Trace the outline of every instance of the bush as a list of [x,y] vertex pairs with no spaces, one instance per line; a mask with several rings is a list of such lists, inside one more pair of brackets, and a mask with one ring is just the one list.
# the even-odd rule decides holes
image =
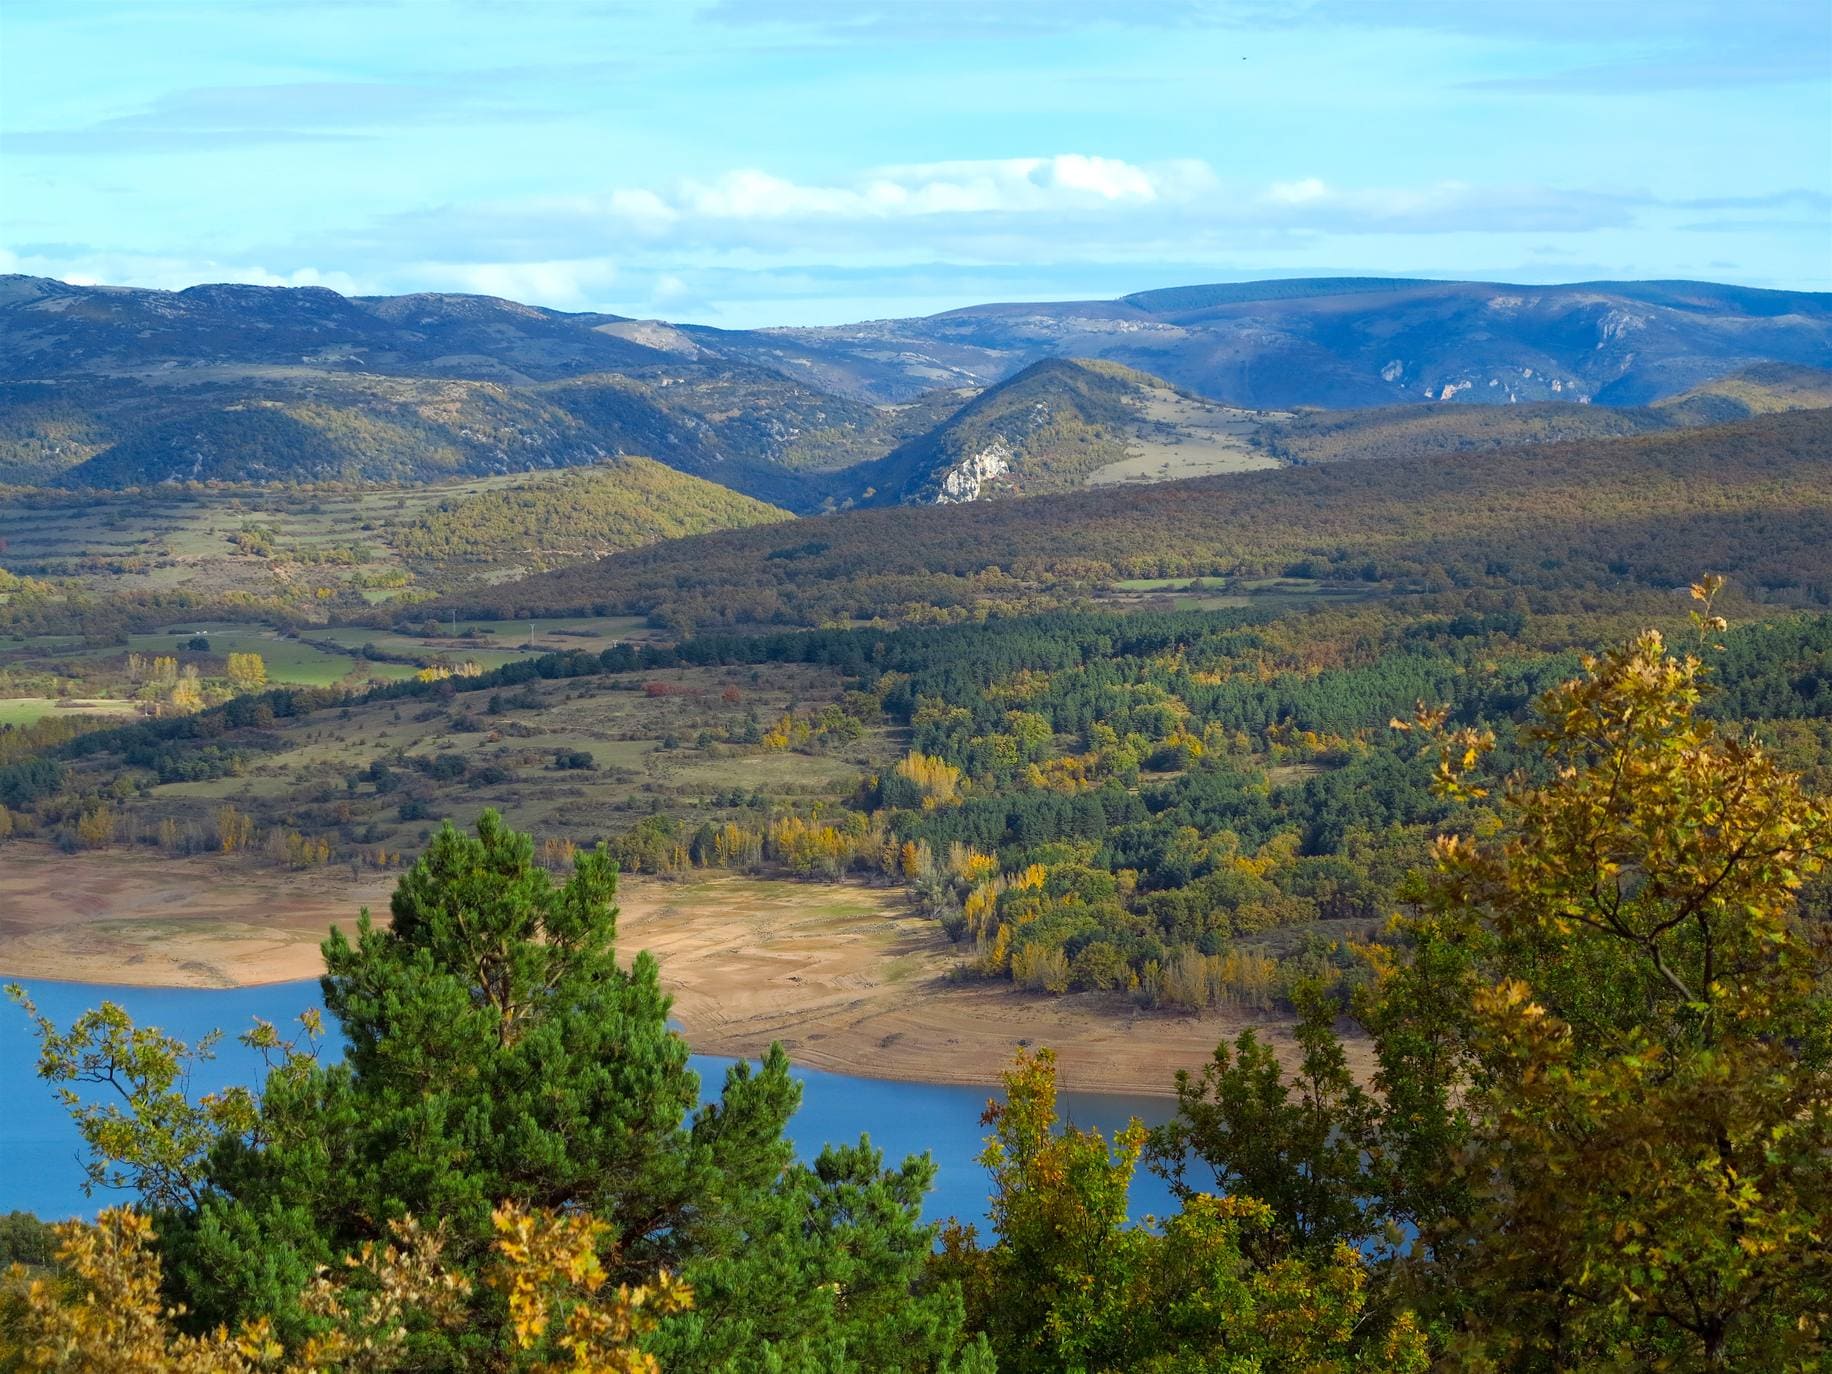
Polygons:
[[1071,985],[1080,990],[1104,991],[1123,985],[1127,980],[1130,970],[1126,956],[1114,945],[1105,941],[1095,941],[1083,948],[1073,959],[1070,966]]

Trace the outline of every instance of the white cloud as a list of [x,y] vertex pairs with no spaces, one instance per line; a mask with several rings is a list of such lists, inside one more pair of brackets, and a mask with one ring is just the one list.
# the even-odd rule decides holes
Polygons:
[[[665,271],[716,258],[765,266],[818,259],[831,265],[933,260],[995,262],[1180,243],[1190,251],[1219,233],[1292,234],[1333,233],[1576,232],[1628,223],[1654,200],[1632,192],[1531,186],[1485,186],[1450,180],[1407,186],[1339,187],[1312,175],[1255,185],[1225,182],[1208,163],[1193,159],[1135,162],[1093,154],[1064,154],[884,166],[828,181],[799,181],[754,167],[662,186],[617,186],[586,194],[451,206],[386,221],[361,239],[365,253],[402,244],[395,261],[427,261],[429,243],[441,263],[478,257],[477,280],[507,284],[511,265],[559,285],[592,270],[579,286],[580,300],[605,281],[604,259]],[[334,243],[310,243],[300,251],[320,259],[338,251]]]
[[434,288],[496,297],[565,309],[587,307],[617,280],[615,265],[603,259],[579,259],[524,262],[425,263],[418,266],[413,274]]
[[226,262],[212,259],[135,253],[78,251],[67,254],[42,251],[13,251],[0,246],[0,272],[53,277],[79,285],[110,284],[176,291],[200,283],[228,283],[288,287],[322,286],[345,295],[370,294],[375,288],[350,274],[307,266],[276,272],[257,264]]
[[[849,300],[944,302],[1013,296],[1020,277],[1100,264],[1102,289],[1157,279],[1164,264],[1208,264],[1240,271],[1423,260],[1449,272],[1458,262],[1492,264],[1522,236],[1596,262],[1594,243],[1624,231],[1664,226],[1682,205],[1627,186],[1592,188],[1423,179],[1409,184],[1344,185],[1297,167],[1290,176],[1249,181],[1225,177],[1200,159],[1132,161],[1094,153],[1059,154],[888,165],[800,180],[755,165],[668,183],[603,185],[566,194],[448,204],[251,249],[239,263],[183,255],[119,254],[83,244],[16,245],[0,269],[123,284],[178,287],[206,280],[324,286],[359,294],[428,290],[474,292],[560,308],[714,320],[740,292],[756,297],[744,323],[773,321],[771,301],[800,301],[796,313],[815,316],[822,290],[842,291]],[[271,269],[263,264],[364,263],[363,280],[309,266]],[[1817,192],[1779,192],[1734,204],[1811,203]]]
[[1073,190],[1089,191],[1111,201],[1123,199],[1155,199],[1157,192],[1151,177],[1141,169],[1121,161],[1099,157],[1066,155],[1052,159],[1051,176],[1057,186]]
[[1037,214],[1105,206],[1126,207],[1184,198],[1215,181],[1205,163],[1187,160],[1145,165],[1096,155],[1069,153],[1043,157],[1021,157],[881,167],[833,184],[801,183],[755,168],[734,169],[709,180],[687,180],[665,189],[619,187],[597,196],[546,204],[599,214],[607,222],[645,235],[669,231],[685,220],[724,222],[820,221],[866,221],[950,215]]
[[1265,199],[1275,204],[1296,206],[1315,203],[1326,198],[1330,194],[1326,184],[1318,178],[1311,177],[1295,181],[1274,183],[1266,192]]

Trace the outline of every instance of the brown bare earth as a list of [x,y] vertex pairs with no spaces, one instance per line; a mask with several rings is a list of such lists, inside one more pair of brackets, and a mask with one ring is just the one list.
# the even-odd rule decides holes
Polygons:
[[354,881],[347,869],[296,873],[255,866],[227,856],[176,858],[120,850],[66,856],[51,847],[15,841],[0,846],[0,972],[8,976],[151,986],[224,987],[311,978],[321,971],[317,947],[333,920],[351,924],[365,903],[384,913],[394,878],[381,873]]
[[[685,1034],[698,1052],[753,1057],[779,1039],[800,1064],[869,1077],[974,1084],[994,1083],[1019,1046],[1055,1048],[1066,1089],[1168,1092],[1175,1069],[1202,1064],[1219,1040],[1253,1024],[1288,1051],[1286,1030],[1271,1019],[1210,1014],[1201,1018],[1140,1011],[1117,997],[1082,995],[1051,999],[1019,993],[1006,984],[951,978],[960,956],[933,924],[910,914],[895,889],[722,876],[676,882],[630,875],[620,881],[620,946],[656,954]],[[363,905],[384,916],[392,875],[353,878],[347,870],[287,874],[225,857],[168,858],[116,851],[67,856],[48,847],[16,842],[0,847],[0,975],[155,986],[229,986],[308,978],[320,973],[318,943],[331,922],[350,925]]]

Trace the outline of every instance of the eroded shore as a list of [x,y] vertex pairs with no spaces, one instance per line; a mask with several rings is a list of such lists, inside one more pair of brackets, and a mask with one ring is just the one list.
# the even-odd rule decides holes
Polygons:
[[[651,950],[675,999],[675,1014],[697,1052],[753,1057],[779,1039],[798,1062],[836,1072],[885,1079],[967,1084],[994,1084],[1018,1047],[1051,1047],[1057,1054],[1065,1089],[1168,1094],[1176,1069],[1199,1067],[1220,1041],[1253,1024],[1289,1054],[1289,1037],[1277,1021],[1238,1015],[1177,1016],[1138,1010],[1110,996],[1036,997],[997,983],[950,978],[960,955],[933,924],[910,914],[895,889],[721,876],[672,881],[632,875],[620,881],[619,943],[624,951]],[[67,856],[47,846],[15,842],[0,849],[0,976],[170,987],[225,987],[310,979],[321,972],[318,944],[331,923],[351,926],[364,905],[384,920],[394,875],[352,876],[347,869],[288,874],[220,855],[177,859],[118,850]]]

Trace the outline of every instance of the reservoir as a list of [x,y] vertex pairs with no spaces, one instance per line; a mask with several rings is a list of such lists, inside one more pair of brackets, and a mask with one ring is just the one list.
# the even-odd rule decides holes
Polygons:
[[[924,1210],[929,1221],[955,1217],[984,1226],[989,1177],[976,1161],[987,1130],[978,1121],[994,1088],[871,1079],[796,1067],[805,1095],[788,1131],[805,1163],[827,1143],[854,1143],[866,1133],[891,1166],[925,1150],[937,1161],[938,1174]],[[83,1147],[63,1106],[35,1072],[36,1041],[26,1015],[7,1001],[0,1006],[0,1213],[23,1208],[49,1219],[92,1215],[103,1207],[131,1200],[131,1195],[101,1192],[86,1198],[81,1188]],[[224,1032],[214,1061],[200,1067],[189,1088],[193,1097],[234,1084],[258,1085],[262,1061],[234,1039],[260,1017],[273,1021],[284,1037],[300,1011],[322,1005],[316,981],[219,990],[149,988],[18,980],[49,1019],[62,1027],[106,1000],[122,1005],[140,1026],[155,1026],[191,1044],[217,1028]],[[1152,1126],[1170,1118],[1173,1103],[1169,1098],[1064,1092],[1059,1098],[1059,1114],[1079,1127],[1096,1127],[1109,1138],[1134,1115]],[[1131,1202],[1134,1218],[1176,1210],[1163,1181],[1141,1169],[1134,1181]],[[717,1094],[729,1060],[694,1056],[704,1094]],[[336,1055],[339,1041],[330,1025],[324,1052]]]

